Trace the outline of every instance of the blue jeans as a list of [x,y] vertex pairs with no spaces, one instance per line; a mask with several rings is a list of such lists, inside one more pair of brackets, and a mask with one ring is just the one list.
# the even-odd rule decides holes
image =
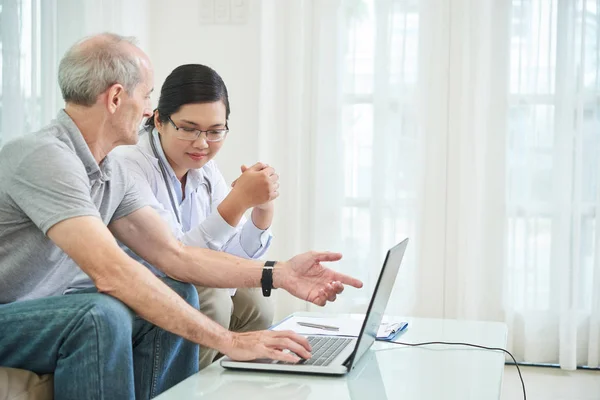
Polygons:
[[[198,371],[199,346],[169,332],[161,329],[142,319],[116,298],[95,292],[94,288],[72,294],[0,305],[0,366],[26,369],[39,374],[54,373],[54,387],[55,399],[150,399]],[[193,286],[167,278],[161,279],[195,308],[199,308],[197,292]]]

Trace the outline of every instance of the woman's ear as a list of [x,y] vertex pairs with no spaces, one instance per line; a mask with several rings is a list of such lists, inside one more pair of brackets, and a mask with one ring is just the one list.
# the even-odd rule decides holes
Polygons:
[[152,118],[154,119],[154,124],[157,129],[158,130],[160,130],[162,128],[162,124],[159,118],[159,111],[157,110],[155,110]]

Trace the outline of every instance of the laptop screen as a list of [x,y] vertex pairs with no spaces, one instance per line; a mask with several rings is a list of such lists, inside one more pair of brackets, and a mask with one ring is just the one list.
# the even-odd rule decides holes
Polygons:
[[362,356],[366,352],[376,339],[377,333],[380,325],[400,267],[408,242],[408,238],[388,251],[371,299],[361,331],[353,354],[350,358],[352,361],[348,367],[349,371],[352,367]]

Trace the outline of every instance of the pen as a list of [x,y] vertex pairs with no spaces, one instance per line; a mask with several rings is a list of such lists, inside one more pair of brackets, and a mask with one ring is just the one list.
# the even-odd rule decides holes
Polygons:
[[334,331],[338,331],[339,327],[327,325],[319,324],[304,322],[297,322],[298,325],[307,327],[320,329]]

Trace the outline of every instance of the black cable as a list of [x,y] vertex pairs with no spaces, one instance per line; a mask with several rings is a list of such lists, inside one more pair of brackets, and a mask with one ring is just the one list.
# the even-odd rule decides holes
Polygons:
[[[430,345],[446,345],[463,346],[472,347],[485,350],[497,351],[501,351],[509,355],[512,359],[517,369],[522,386],[523,394],[525,400],[527,399],[526,395],[526,391],[524,381],[518,364],[515,358],[509,351],[502,348],[492,347],[488,347],[474,344],[458,342],[447,342],[437,341],[417,343],[408,343],[392,341],[384,340],[377,340],[386,343],[414,347]],[[375,350],[378,351],[387,350],[385,349]]]

